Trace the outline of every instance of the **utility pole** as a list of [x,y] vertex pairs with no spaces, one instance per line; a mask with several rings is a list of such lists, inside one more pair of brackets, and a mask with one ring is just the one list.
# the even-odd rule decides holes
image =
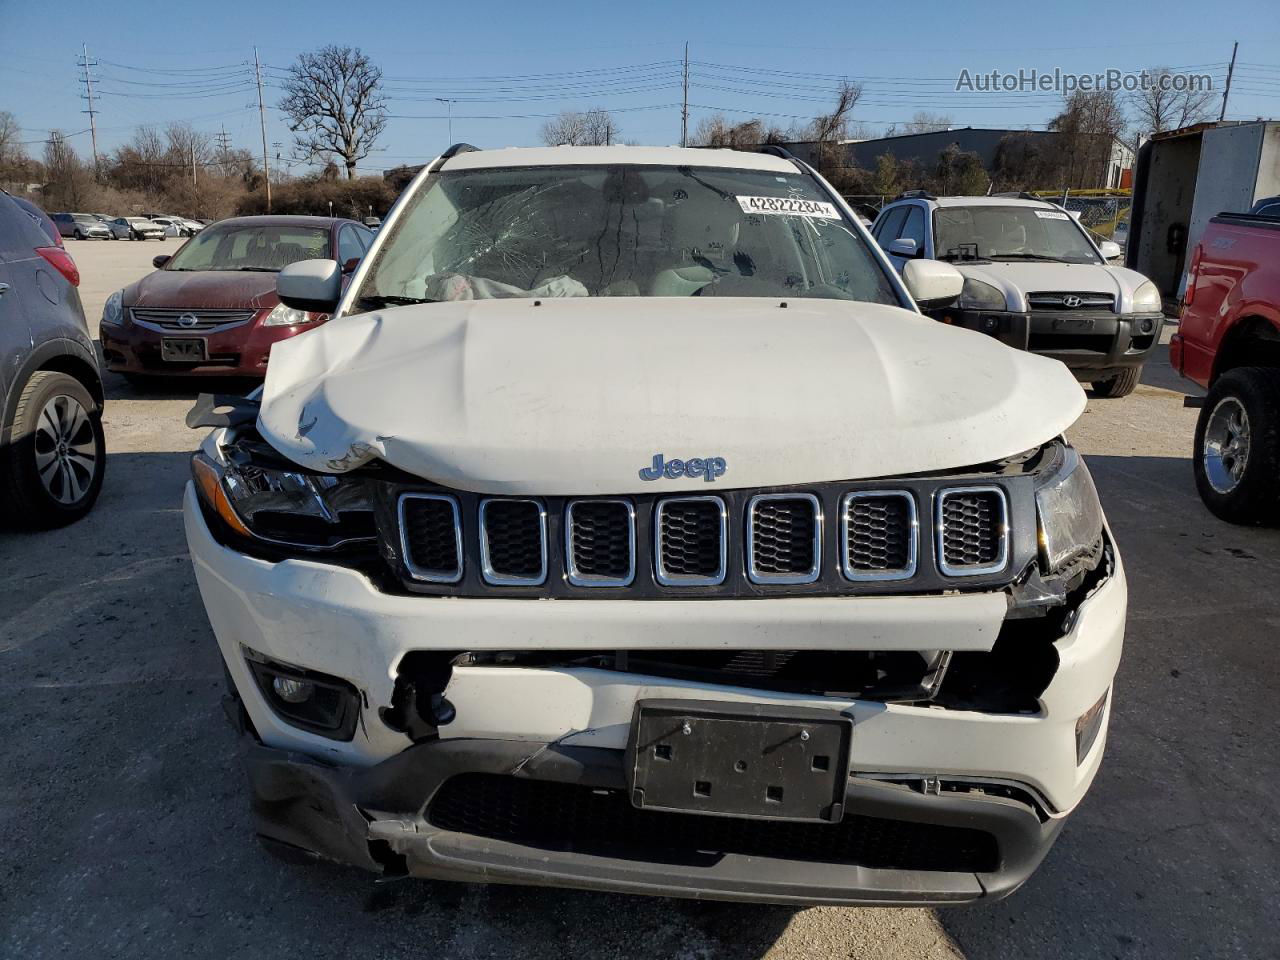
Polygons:
[[1219,120],[1220,122],[1224,120],[1226,114],[1238,47],[1238,42],[1233,44],[1233,51],[1226,80]]
[[83,79],[86,85],[86,94],[80,96],[88,101],[88,109],[83,112],[88,114],[90,121],[91,139],[93,154],[95,178],[100,178],[100,169],[96,133],[96,111],[94,105],[94,97],[92,83],[91,68],[97,65],[97,61],[91,61],[87,52],[87,44],[82,44],[82,59],[80,65],[85,70]]
[[192,178],[193,188],[196,184],[197,180],[197,173],[196,154],[194,138],[190,145],[190,156],[192,168]]
[[255,59],[255,72],[258,95],[263,153],[264,176],[266,195],[266,209],[269,214],[271,210],[271,185],[268,158],[267,139],[265,123],[265,109],[262,88],[261,67],[257,48],[255,45],[254,49]]
[[228,164],[229,136],[225,130],[225,124],[223,123],[220,134],[214,136],[218,144],[221,172],[224,177],[227,175]]
[[681,147],[687,146],[688,104],[689,63],[688,54],[688,42],[686,41],[684,48],[683,77],[683,93],[681,123],[681,138],[680,143]]
[[439,102],[446,103],[447,109],[448,124],[447,131],[447,145],[451,146],[453,144],[451,112],[453,99],[435,98]]

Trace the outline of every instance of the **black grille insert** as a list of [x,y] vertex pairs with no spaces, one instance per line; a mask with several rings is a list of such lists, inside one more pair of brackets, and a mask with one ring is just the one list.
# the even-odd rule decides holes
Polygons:
[[640,810],[632,806],[625,791],[470,772],[450,778],[438,791],[428,808],[428,819],[437,828],[542,849],[671,864],[711,865],[726,854],[799,861],[855,865],[876,869],[960,872],[992,872],[1000,865],[995,837],[981,830],[846,814],[839,824],[798,823]]
[[570,582],[580,586],[625,586],[634,578],[635,547],[634,530],[634,510],[629,502],[620,500],[571,501],[567,509],[566,523]]
[[820,564],[820,512],[816,496],[783,494],[754,497],[748,508],[749,573],[752,580],[759,583],[790,583],[809,582],[818,576]]
[[942,491],[939,503],[939,550],[943,572],[952,575],[974,574],[1005,566],[1007,551],[1007,529],[1006,502],[1002,491],[997,488],[965,488]]
[[480,507],[482,555],[485,579],[490,583],[534,585],[542,583],[546,576],[545,513],[541,504],[532,500],[510,499],[482,500]]
[[915,504],[912,494],[905,492],[851,494],[845,498],[843,542],[844,550],[845,575],[851,579],[888,579],[909,577],[915,572],[917,526]]
[[406,494],[400,499],[401,529],[406,565],[415,578],[432,582],[456,582],[462,576],[462,563],[459,510],[457,502],[452,497],[426,494]]
[[716,496],[662,500],[658,505],[656,544],[658,582],[669,584],[715,584],[723,581],[726,571],[725,547],[726,521],[724,502]]

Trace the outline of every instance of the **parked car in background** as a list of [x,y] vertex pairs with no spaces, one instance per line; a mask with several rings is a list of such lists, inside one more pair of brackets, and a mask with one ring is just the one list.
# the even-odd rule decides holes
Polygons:
[[1272,217],[1280,217],[1280,196],[1272,196],[1257,200],[1249,212],[1254,215]]
[[1178,372],[1208,390],[1198,417],[1194,440],[1193,463],[1198,492],[1209,509],[1222,520],[1244,524],[1280,524],[1280,207],[1274,215],[1224,213],[1212,218],[1194,252],[1187,276],[1179,329],[1170,342],[1170,362]]
[[260,399],[199,404],[187,423],[214,427],[194,459],[183,512],[196,579],[229,676],[230,713],[242,734],[257,835],[276,848],[396,876],[557,885],[631,893],[788,903],[944,903],[1001,898],[1029,878],[1088,789],[1101,763],[1127,608],[1125,575],[1085,462],[1063,437],[1086,406],[1084,393],[1063,365],[921,317],[916,304],[955,299],[965,280],[951,264],[915,260],[897,277],[824,179],[794,160],[725,149],[561,147],[446,153],[414,181],[346,291],[335,258],[292,262],[275,280],[287,307],[336,313],[341,319],[275,347]]
[[0,414],[0,509],[13,524],[36,527],[58,526],[78,519],[90,510],[101,489],[106,460],[102,418],[104,395],[95,346],[88,331],[78,292],[79,273],[71,255],[53,240],[27,207],[0,191],[0,357]]
[[36,204],[22,197],[11,196],[12,201],[43,229],[57,247],[64,247],[63,240],[57,225],[47,213]]
[[165,236],[165,227],[145,218],[139,217],[120,217],[110,222],[109,226],[115,239],[143,240],[152,239],[163,240]]
[[75,213],[55,213],[51,217],[63,237],[71,237],[78,240],[93,239],[112,239],[112,231],[93,214]]
[[188,235],[193,236],[198,233],[204,228],[205,224],[201,221],[188,218],[181,218],[183,223],[189,231]]
[[1161,297],[1153,284],[1137,272],[1106,262],[1120,254],[1118,245],[1109,241],[1096,244],[1073,216],[1048,201],[1010,197],[938,197],[915,190],[884,207],[871,231],[897,268],[919,258],[952,262],[966,278],[964,292],[957,304],[929,311],[937,320],[988,334],[1011,346],[1058,359],[1103,397],[1121,397],[1133,392],[1140,380],[1142,367],[1158,341],[1163,321]]
[[269,216],[226,219],[202,231],[171,256],[155,257],[156,271],[107,298],[99,333],[108,369],[130,376],[173,375],[265,376],[271,345],[328,319],[326,313],[295,310],[281,305],[275,291],[275,275],[283,266],[306,259],[339,259],[348,275],[363,257],[373,235],[359,223],[343,219],[296,216]]
[[164,216],[152,218],[152,222],[162,227],[166,237],[186,238],[193,235],[196,231],[182,218]]

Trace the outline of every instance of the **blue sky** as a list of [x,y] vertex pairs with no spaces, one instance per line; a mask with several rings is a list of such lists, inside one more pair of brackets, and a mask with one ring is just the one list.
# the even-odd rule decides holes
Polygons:
[[[309,2],[103,2],[0,0],[0,108],[16,113],[27,140],[38,141],[53,127],[77,134],[72,142],[87,155],[89,140],[77,59],[83,42],[97,61],[99,148],[105,152],[129,138],[136,124],[186,120],[211,135],[225,128],[235,146],[262,150],[251,67],[255,42],[267,67],[268,105],[280,99],[277,77],[299,52],[329,43],[358,45],[385,70],[392,118],[376,152],[360,165],[369,172],[431,157],[450,141],[446,114],[453,112],[452,138],[484,146],[536,144],[544,115],[599,105],[614,110],[625,139],[645,143],[679,142],[680,60],[687,39],[691,58],[690,128],[717,107],[734,120],[760,114],[784,127],[822,110],[840,77],[865,82],[865,95],[854,117],[878,130],[922,110],[949,115],[957,125],[1012,127],[1043,125],[1061,103],[1057,94],[955,94],[959,71],[1038,69],[1082,73],[1163,65],[1211,74],[1219,91],[1234,40],[1241,43],[1229,117],[1280,116],[1280,10],[1273,0],[1178,0],[1160,5],[1083,0],[1067,7],[1013,3],[792,3],[734,2],[545,3]],[[287,158],[291,137],[277,110],[268,114],[268,138]]]

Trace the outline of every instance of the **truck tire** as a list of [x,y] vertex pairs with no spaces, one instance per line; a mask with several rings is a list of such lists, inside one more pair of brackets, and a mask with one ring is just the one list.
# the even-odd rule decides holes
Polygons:
[[12,522],[27,528],[48,528],[66,525],[81,518],[91,509],[101,490],[105,468],[106,454],[100,407],[80,381],[62,372],[37,371],[20,394],[11,429],[11,442],[0,461],[0,485]]
[[1195,432],[1193,462],[1197,490],[1211,513],[1225,521],[1241,525],[1276,524],[1280,522],[1280,369],[1248,367],[1229,370],[1212,385],[1201,409]]
[[1104,380],[1094,381],[1091,385],[1095,394],[1102,398],[1120,398],[1130,395],[1136,388],[1141,378],[1142,366],[1124,368],[1114,376]]

